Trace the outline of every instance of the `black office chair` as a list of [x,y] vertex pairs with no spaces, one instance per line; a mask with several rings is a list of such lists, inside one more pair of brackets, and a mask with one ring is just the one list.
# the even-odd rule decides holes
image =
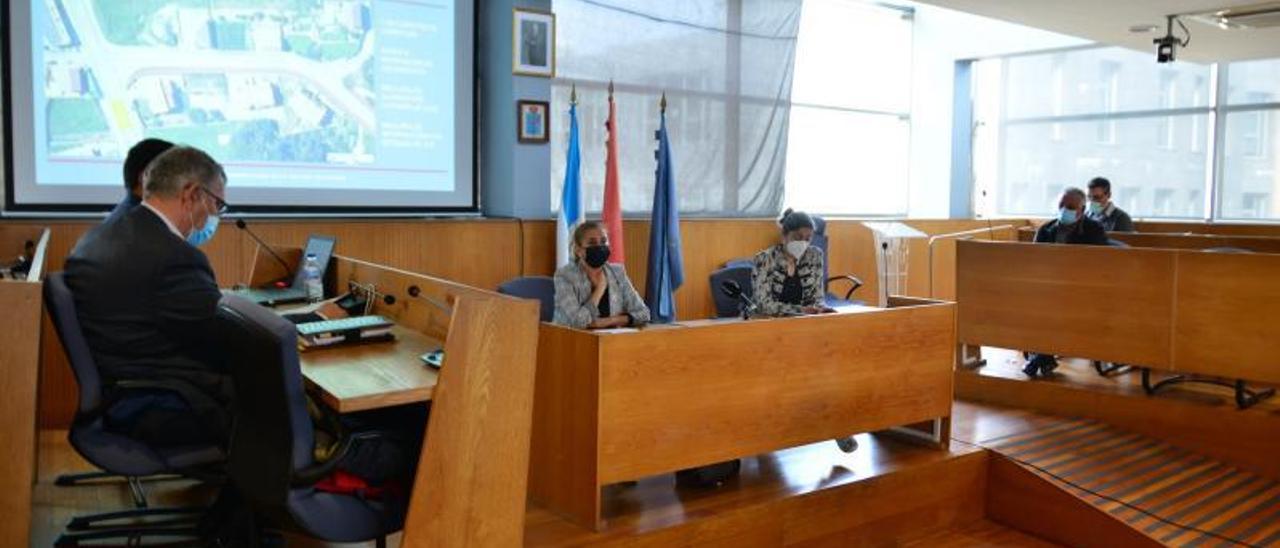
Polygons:
[[713,272],[709,278],[711,292],[716,311],[716,316],[722,318],[741,316],[740,304],[738,300],[724,293],[722,289],[722,284],[727,281],[736,282],[740,287],[743,294],[749,298],[753,296],[753,289],[751,280],[752,266],[750,262],[738,261],[733,261],[724,267]]
[[555,303],[554,298],[555,291],[553,278],[544,276],[527,276],[506,281],[498,286],[497,291],[500,293],[517,297],[538,300],[540,304],[540,321],[549,322],[553,320]]
[[[831,307],[844,306],[855,304],[862,304],[862,302],[852,300],[852,296],[864,283],[858,278],[851,275],[838,275],[834,277],[830,275],[830,263],[829,242],[826,232],[826,220],[816,215],[812,217],[814,224],[814,231],[810,243],[822,250],[824,257],[824,286],[826,290],[826,304]],[[841,298],[831,291],[832,282],[841,281],[851,284],[849,288]]]
[[[223,335],[237,342],[230,346],[229,360],[235,392],[235,418],[227,469],[236,498],[241,496],[252,513],[251,519],[264,518],[274,527],[290,529],[330,542],[358,542],[376,540],[378,547],[385,546],[385,536],[403,528],[407,500],[375,501],[354,496],[317,490],[315,484],[331,474],[357,441],[371,441],[383,435],[380,431],[347,434],[330,460],[320,463],[314,459],[314,429],[309,415],[297,350],[295,325],[273,312],[238,296],[225,296],[217,311]],[[260,527],[251,526],[244,529],[250,538],[232,538],[232,545],[254,545],[259,541]]]
[[[105,426],[105,412],[109,405],[104,396],[104,386],[78,321],[74,299],[62,272],[55,272],[48,275],[44,285],[45,304],[60,338],[79,389],[78,408],[68,436],[71,444],[81,456],[108,474],[127,478],[135,500],[145,506],[145,498],[139,478],[164,474],[175,474],[213,481],[218,480],[218,467],[225,461],[225,453],[217,446],[153,447],[131,438],[108,430]],[[205,511],[200,507],[176,508],[140,508],[73,518],[68,526],[68,530],[88,530],[103,522],[125,519],[165,516],[190,517]],[[58,545],[73,545],[80,541],[149,536],[173,536],[173,531],[163,532],[154,527],[131,524],[127,527],[65,535],[58,539]],[[119,390],[162,390],[175,391],[185,398],[198,398],[193,387],[180,382],[119,380],[114,385]],[[162,522],[154,525],[168,525],[174,522]]]

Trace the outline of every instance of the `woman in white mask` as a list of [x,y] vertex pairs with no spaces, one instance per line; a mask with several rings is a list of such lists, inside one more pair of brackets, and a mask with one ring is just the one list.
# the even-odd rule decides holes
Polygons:
[[824,274],[824,257],[821,249],[810,245],[814,230],[814,222],[808,214],[787,209],[779,220],[781,231],[780,242],[756,254],[753,260],[752,281],[753,293],[759,315],[779,316],[822,313],[832,311],[825,303]]

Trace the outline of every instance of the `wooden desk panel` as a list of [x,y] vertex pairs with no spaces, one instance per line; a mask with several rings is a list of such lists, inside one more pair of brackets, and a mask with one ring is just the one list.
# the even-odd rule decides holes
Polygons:
[[1253,380],[1280,384],[1280,361],[1275,352],[1280,333],[1280,255],[1182,252],[1178,254],[1178,281],[1176,299],[1176,329],[1174,337],[1173,370]]
[[1172,301],[1175,255],[1166,251],[1102,247],[1017,243],[993,244],[961,240],[958,244],[957,292],[959,337],[961,343],[1066,355],[1165,368],[1171,363]]
[[711,328],[688,328],[602,336],[600,358],[600,475],[604,484],[915,422],[948,415],[951,401],[953,309],[943,305],[813,317],[743,322]]
[[955,233],[934,235],[929,238],[926,248],[928,271],[925,291],[918,295],[935,299],[952,301],[956,300],[956,286],[957,242],[965,240],[1016,241],[1018,237],[1018,225],[1008,224],[994,225]]
[[6,315],[6,327],[0,330],[0,411],[3,422],[0,426],[0,463],[0,512],[6,517],[0,525],[0,546],[25,546],[29,544],[32,492],[36,469],[37,396],[41,346],[40,333],[43,314],[43,283],[45,260],[50,238],[49,229],[34,229],[10,250],[20,251],[27,236],[36,246],[27,280],[0,280],[0,308]]
[[598,405],[599,383],[598,362],[600,337],[590,332],[543,323],[539,328],[533,430],[531,445],[529,488],[531,497],[569,516],[593,516],[589,521],[597,520],[601,498],[596,481],[598,474]]
[[302,372],[310,388],[327,405],[341,414],[431,400],[438,378],[438,372],[418,359],[423,353],[443,347],[443,342],[399,325],[391,330],[396,337],[394,342],[312,349],[300,354]]
[[531,498],[587,527],[601,526],[600,490],[603,485],[860,433],[934,420],[942,427],[936,443],[946,444],[952,393],[956,316],[953,304],[908,299],[895,301],[904,308],[880,309],[861,307],[831,315],[751,321],[689,321],[677,326],[655,326],[638,331],[600,334],[543,323],[540,332],[530,479]]
[[1109,237],[1134,247],[1200,250],[1214,248],[1238,248],[1259,253],[1280,253],[1280,238],[1264,236],[1183,234],[1133,233],[1114,232],[1109,233]]
[[1252,224],[1231,222],[1196,222],[1156,221],[1136,220],[1135,227],[1139,233],[1176,233],[1209,234],[1237,236],[1280,236],[1280,224],[1272,223],[1256,223]]

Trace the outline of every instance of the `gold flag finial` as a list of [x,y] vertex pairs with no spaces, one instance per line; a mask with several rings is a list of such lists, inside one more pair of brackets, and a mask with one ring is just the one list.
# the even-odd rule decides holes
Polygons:
[[660,105],[660,112],[664,113],[667,106],[667,100],[665,95],[665,91],[661,94]]
[[571,105],[576,105],[577,101],[576,88],[576,83],[573,83],[571,89],[571,94],[570,101]]

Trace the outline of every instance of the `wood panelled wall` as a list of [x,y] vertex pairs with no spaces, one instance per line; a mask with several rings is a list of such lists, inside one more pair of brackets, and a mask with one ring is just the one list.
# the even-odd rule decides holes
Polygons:
[[[503,281],[522,275],[552,275],[555,253],[554,221],[522,221],[506,219],[435,219],[431,220],[251,220],[252,227],[267,243],[298,246],[311,232],[337,236],[336,253],[490,289]],[[710,273],[728,260],[751,255],[776,241],[778,227],[771,219],[695,219],[681,222],[686,284],[677,292],[677,309],[681,319],[710,317],[714,310],[708,281]],[[55,332],[46,317],[42,334],[42,361],[40,391],[40,425],[45,428],[66,428],[75,413],[76,387]],[[856,275],[868,283],[857,295],[870,301],[876,290],[874,251],[869,230],[854,220],[831,220],[829,225],[831,273]],[[257,245],[229,223],[220,228],[214,240],[204,248],[222,286],[246,282]],[[26,234],[46,225],[53,229],[47,270],[59,271],[75,243],[97,221],[4,221],[0,223],[0,241],[12,241],[5,235]],[[638,290],[644,291],[649,232],[647,221],[626,221],[627,269]],[[0,258],[15,255],[22,249],[0,249]]]
[[1280,223],[1251,224],[1225,223],[1178,222],[1168,221],[1135,221],[1135,229],[1139,232],[1184,233],[1225,235],[1238,236],[1280,236]]
[[[252,227],[267,243],[299,246],[311,232],[337,236],[336,253],[488,289],[520,275],[552,275],[555,255],[554,222],[549,220],[475,219],[343,220],[252,220]],[[686,283],[677,293],[677,308],[680,319],[711,317],[714,310],[708,281],[710,273],[730,259],[748,257],[777,240],[777,226],[772,219],[689,219],[681,222]],[[874,303],[878,288],[873,235],[856,219],[829,219],[828,224],[830,273],[856,275],[867,284],[854,297]],[[43,328],[40,415],[42,427],[67,427],[74,413],[75,385],[55,334],[46,317]],[[245,282],[257,247],[243,232],[226,223],[205,250],[222,286]],[[78,238],[98,221],[5,221],[0,221],[0,242],[14,242],[48,225],[52,230],[47,271],[59,271]],[[649,230],[647,220],[629,220],[624,223],[628,273],[640,292],[645,288]],[[1208,225],[1151,223],[1147,230],[1203,231],[1207,228],[1280,236],[1280,225]],[[961,220],[912,220],[907,223],[931,236],[987,227],[989,221]],[[9,259],[21,251],[19,243],[0,249],[0,258]],[[996,225],[1009,223],[995,220]]]

